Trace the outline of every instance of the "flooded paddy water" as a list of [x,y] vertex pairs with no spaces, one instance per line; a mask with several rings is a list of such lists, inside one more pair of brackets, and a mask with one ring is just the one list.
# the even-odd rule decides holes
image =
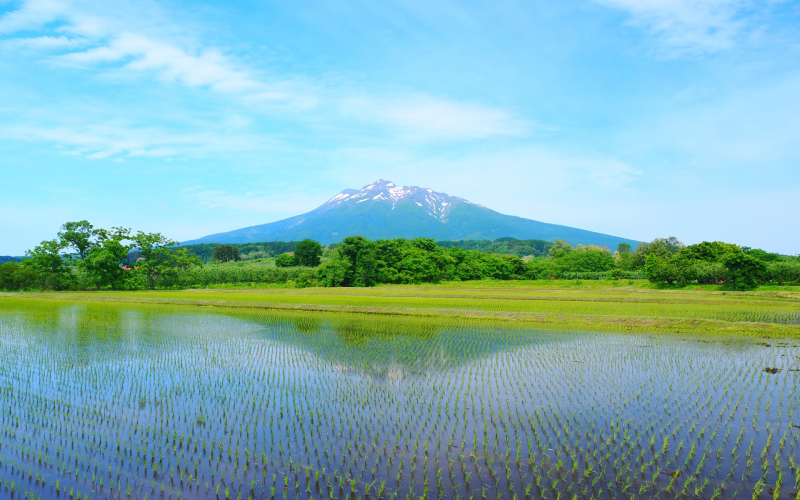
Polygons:
[[168,306],[90,304],[23,300],[0,302],[0,498],[122,499],[447,498],[546,498],[555,500],[644,498],[761,499],[798,499],[800,442],[800,348],[797,341],[709,336],[625,334],[538,330],[473,321],[431,321],[360,315],[289,314]]

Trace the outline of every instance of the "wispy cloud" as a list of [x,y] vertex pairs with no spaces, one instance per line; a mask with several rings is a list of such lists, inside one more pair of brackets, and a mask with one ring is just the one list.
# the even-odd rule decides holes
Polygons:
[[[41,49],[61,49],[53,58],[63,63],[108,69],[110,64],[116,64],[119,69],[134,72],[150,73],[162,80],[194,87],[205,87],[222,92],[242,92],[271,95],[277,98],[292,98],[285,93],[270,92],[270,85],[256,77],[233,58],[215,47],[204,47],[195,40],[191,33],[184,33],[155,6],[142,2],[139,16],[132,15],[129,4],[122,2],[120,10],[108,10],[95,1],[81,2],[65,0],[25,0],[18,9],[5,14],[0,20],[0,33],[24,33],[19,37],[11,39],[11,43]],[[30,32],[38,33],[33,37],[24,36]]]
[[125,62],[124,69],[131,71],[151,72],[161,79],[170,82],[175,82],[194,87],[208,87],[214,90],[226,92],[261,90],[263,86],[244,71],[237,70],[219,50],[208,49],[197,55],[193,55],[174,45],[133,33],[121,33],[104,46],[92,48],[82,52],[75,52],[61,56],[62,60],[86,65],[113,62]]
[[[234,55],[209,44],[206,38],[191,31],[191,23],[174,23],[175,13],[168,13],[160,6],[146,2],[116,2],[113,7],[96,0],[23,0],[18,8],[0,17],[0,34],[10,35],[0,42],[0,47],[36,51],[56,65],[115,77],[118,82],[126,76],[145,76],[167,84],[207,90],[252,114],[281,113],[282,117],[310,126],[346,128],[366,122],[380,125],[384,133],[414,140],[455,140],[524,135],[531,124],[502,109],[479,103],[432,97],[417,93],[388,96],[355,86],[332,87],[297,74],[273,74],[249,67]],[[188,140],[188,133],[166,135],[171,139],[165,141],[157,134],[143,133],[140,127],[107,127],[99,123],[80,130],[70,130],[66,124],[57,124],[47,131],[43,125],[23,126],[17,133],[31,139],[36,137],[71,146],[73,151],[86,151],[91,158],[108,158],[121,153],[139,155],[151,150],[181,154],[187,142],[208,141],[208,131],[197,133],[197,140]]]
[[24,50],[49,53],[54,51],[76,49],[90,45],[89,41],[83,38],[78,37],[56,36],[47,36],[42,36],[22,38],[18,38],[6,40],[2,43],[2,47],[16,51],[24,51]]
[[601,4],[626,11],[631,15],[631,24],[643,28],[659,37],[665,43],[668,52],[679,53],[688,52],[693,53],[716,52],[732,48],[737,40],[749,26],[749,21],[746,16],[748,7],[753,3],[749,0],[595,0]]
[[270,139],[250,134],[224,135],[213,129],[181,133],[158,127],[138,127],[134,125],[112,121],[85,124],[54,125],[48,124],[37,124],[5,126],[0,127],[3,136],[7,139],[38,142],[43,141],[56,145],[64,154],[83,155],[90,159],[105,159],[113,157],[142,157],[165,158],[177,155],[187,155],[202,156],[214,152],[251,151],[271,145]]
[[525,136],[531,127],[531,123],[515,117],[510,113],[502,109],[473,102],[462,102],[419,94],[412,94],[394,98],[358,98],[345,100],[342,104],[344,111],[365,120],[377,122],[397,130],[406,136],[419,139],[479,139],[494,136]]

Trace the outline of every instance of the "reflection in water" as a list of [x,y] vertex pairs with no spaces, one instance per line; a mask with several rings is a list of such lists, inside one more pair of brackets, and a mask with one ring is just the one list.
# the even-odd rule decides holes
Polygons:
[[[751,498],[757,489],[775,499],[797,496],[795,457],[798,453],[797,367],[800,350],[792,342],[773,342],[768,348],[750,341],[544,331],[383,316],[284,314],[151,306],[4,301],[0,307],[0,492],[34,498],[323,498],[504,498],[601,499],[642,497]],[[776,374],[766,373],[764,367],[781,368]]]

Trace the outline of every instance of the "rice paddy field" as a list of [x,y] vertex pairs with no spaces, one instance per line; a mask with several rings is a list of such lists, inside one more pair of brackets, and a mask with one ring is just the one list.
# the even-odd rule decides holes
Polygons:
[[0,297],[0,497],[19,499],[421,499],[550,499],[555,500],[656,499],[800,499],[800,327],[798,320],[800,298],[791,292],[734,293],[638,289],[634,287],[472,286],[388,287],[371,290],[322,290],[200,291],[105,294],[7,294]]
[[729,334],[782,338],[800,338],[800,291],[795,287],[772,291],[738,292],[715,290],[700,286],[676,290],[651,289],[641,281],[555,281],[509,282],[483,281],[421,286],[384,286],[373,288],[313,288],[303,289],[279,288],[257,289],[250,288],[143,292],[31,294],[27,295],[62,300],[173,304],[213,307],[303,311],[342,312],[452,319],[470,317],[531,324],[543,328],[576,329],[596,331]]

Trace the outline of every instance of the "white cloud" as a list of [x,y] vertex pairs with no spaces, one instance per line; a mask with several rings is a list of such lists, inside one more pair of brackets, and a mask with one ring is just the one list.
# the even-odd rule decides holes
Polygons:
[[217,91],[232,92],[261,89],[262,85],[245,72],[235,69],[225,56],[215,49],[209,49],[198,55],[192,55],[174,45],[133,33],[121,33],[110,41],[108,45],[92,48],[83,52],[74,52],[60,57],[65,61],[88,65],[107,62],[126,62],[122,68],[131,71],[151,72],[164,81],[174,82],[194,87],[209,87]]
[[479,139],[494,136],[521,136],[526,135],[531,126],[529,122],[516,118],[503,109],[472,102],[455,101],[418,94],[413,94],[405,96],[385,99],[371,98],[346,99],[342,105],[344,112],[366,120],[383,124],[397,130],[407,137],[418,139]]
[[626,11],[631,15],[631,24],[652,32],[662,39],[672,52],[716,52],[732,48],[735,44],[737,39],[747,27],[748,23],[743,11],[752,4],[751,0],[595,0],[601,4]]
[[[23,0],[18,8],[0,17],[0,33],[10,34],[0,44],[11,55],[19,48],[47,54],[49,62],[68,68],[81,69],[112,77],[119,83],[138,75],[175,85],[204,89],[223,95],[252,114],[282,113],[284,117],[325,129],[349,127],[348,118],[381,125],[384,132],[412,139],[435,140],[481,139],[496,136],[521,136],[527,133],[531,124],[502,109],[475,102],[460,101],[417,94],[385,96],[352,86],[336,88],[314,83],[299,75],[273,75],[248,67],[234,56],[212,46],[183,16],[180,23],[173,21],[178,14],[168,13],[160,6],[146,1],[130,2],[123,0],[110,4],[96,0]],[[77,146],[91,144],[91,158],[105,158],[127,151],[162,148],[162,141],[143,142],[144,135],[128,130],[133,136],[120,136],[113,140],[86,137],[85,132],[70,143]],[[58,125],[48,134],[60,137],[59,143],[68,144],[66,126]],[[114,143],[100,149],[96,144]],[[47,135],[40,125],[37,133]]]
[[213,129],[180,133],[167,130],[160,127],[138,127],[128,124],[113,122],[100,122],[89,124],[81,124],[71,123],[67,125],[33,124],[0,127],[0,131],[5,138],[26,141],[45,141],[56,145],[64,155],[83,155],[90,159],[106,159],[119,156],[165,158],[177,155],[188,155],[201,156],[215,152],[238,151],[253,151],[272,144],[267,138],[244,133],[233,135],[220,133]]
[[[40,48],[68,49],[92,44],[87,50],[70,52],[55,57],[65,62],[90,66],[102,63],[120,63],[125,70],[155,73],[161,79],[198,87],[208,87],[220,91],[264,90],[261,84],[246,71],[236,68],[235,63],[216,49],[210,48],[198,50],[186,41],[187,37],[174,37],[174,28],[166,25],[156,30],[143,19],[127,17],[130,12],[123,8],[117,16],[93,2],[77,2],[53,0],[25,0],[19,9],[5,14],[0,20],[0,33],[16,33],[22,31],[50,31],[45,25],[57,21],[61,23],[55,30],[60,36],[18,37],[14,42]],[[143,17],[159,15],[143,3]]]
[[40,1],[24,3],[20,9],[8,12],[0,20],[0,33],[11,33],[21,31],[28,31],[38,29],[43,25],[56,19],[63,10],[63,4],[57,0],[42,0]]
[[47,52],[58,50],[75,49],[87,46],[91,43],[83,38],[78,37],[56,36],[38,36],[40,37],[19,38],[6,40],[2,42],[2,47],[13,50],[29,50]]

